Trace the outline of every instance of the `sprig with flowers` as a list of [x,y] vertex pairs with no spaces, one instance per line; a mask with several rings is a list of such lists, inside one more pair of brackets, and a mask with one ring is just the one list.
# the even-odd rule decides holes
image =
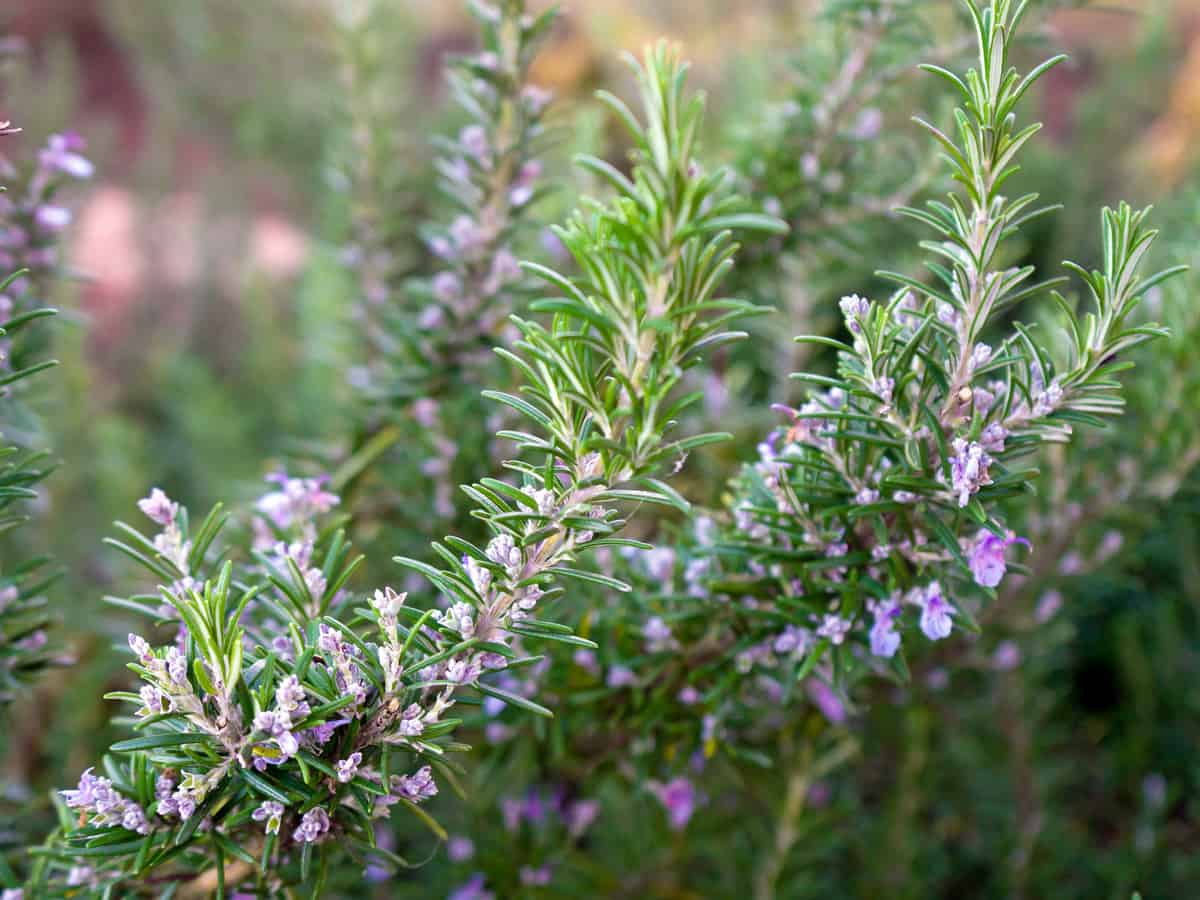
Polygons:
[[[1124,409],[1118,374],[1132,365],[1135,347],[1164,336],[1164,329],[1137,318],[1140,301],[1178,267],[1144,278],[1137,271],[1155,236],[1142,213],[1123,206],[1102,213],[1102,267],[1093,273],[1074,267],[1085,283],[1087,313],[1055,290],[1060,280],[1037,283],[1032,268],[1012,266],[1005,249],[1024,224],[1042,213],[1031,194],[1011,199],[1000,192],[1017,173],[1016,156],[1038,129],[1016,125],[1017,102],[1058,57],[1021,76],[1008,65],[1010,41],[1027,5],[999,0],[988,5],[967,2],[979,54],[977,66],[961,76],[938,66],[925,67],[959,92],[955,139],[928,123],[961,190],[945,200],[905,213],[935,230],[926,279],[894,274],[901,288],[883,303],[847,296],[840,305],[850,339],[800,338],[838,351],[836,375],[797,374],[813,391],[759,447],[760,458],[729,485],[727,514],[693,518],[677,542],[615,559],[609,574],[635,586],[630,602],[590,608],[583,619],[602,650],[557,660],[543,680],[587,699],[565,731],[575,743],[553,764],[569,772],[574,759],[587,759],[589,773],[634,751],[645,769],[666,782],[693,753],[769,763],[779,731],[800,727],[788,710],[803,702],[836,726],[853,710],[852,688],[865,676],[908,677],[906,657],[975,624],[1020,558],[1037,558],[1038,548],[1011,527],[1011,504],[1040,483],[1030,460],[1071,441],[1075,425],[1095,426]],[[1039,340],[1039,329],[1008,322],[1022,302],[1046,300],[1066,327],[1062,341]],[[828,752],[845,756],[836,741]]]
[[[0,268],[12,273],[0,283],[0,426],[5,434],[0,454],[0,531],[7,533],[0,562],[0,703],[11,701],[19,689],[50,665],[61,662],[61,653],[51,646],[46,629],[52,624],[44,592],[57,578],[48,556],[31,554],[13,532],[30,519],[30,504],[39,499],[38,484],[54,469],[49,452],[43,447],[34,412],[26,405],[20,391],[28,378],[58,364],[45,358],[46,333],[36,325],[56,312],[44,305],[51,277],[60,271],[57,245],[73,214],[58,201],[56,194],[67,180],[91,177],[93,166],[82,154],[84,143],[76,134],[52,135],[31,162],[21,162],[0,156],[0,174],[13,185],[0,194]],[[0,122],[0,135],[11,135],[21,130]]]
[[319,482],[285,478],[259,505],[258,551],[241,560],[217,543],[224,517],[218,508],[192,533],[187,511],[156,490],[140,506],[161,531],[150,538],[125,525],[119,547],[154,573],[162,596],[119,599],[115,602],[178,622],[175,641],[158,649],[137,634],[128,639],[143,689],[108,696],[134,705],[137,737],[113,745],[100,774],[89,769],[76,789],[62,793],[62,828],[39,853],[30,884],[38,896],[69,894],[72,867],[90,865],[87,883],[95,893],[149,894],[184,881],[272,894],[301,883],[320,893],[333,863],[346,857],[403,867],[406,859],[376,843],[374,822],[399,805],[441,838],[446,833],[420,805],[455,775],[455,706],[481,694],[544,716],[549,709],[497,686],[489,672],[513,673],[538,662],[521,648],[524,641],[551,640],[592,647],[565,627],[536,616],[574,581],[622,586],[575,563],[584,550],[606,546],[645,546],[617,537],[626,504],[687,505],[658,475],[690,449],[721,436],[669,437],[675,418],[694,398],[675,398],[673,388],[706,349],[739,338],[724,325],[755,308],[714,294],[736,250],[731,230],[779,231],[779,221],[743,212],[724,171],[706,172],[693,155],[704,103],[684,95],[685,67],[664,44],[648,54],[644,68],[634,65],[644,105],[642,123],[614,96],[603,97],[632,132],[636,147],[631,177],[596,159],[582,161],[609,181],[617,196],[606,204],[591,202],[558,233],[582,271],[575,279],[530,263],[526,268],[560,294],[533,304],[551,322],[515,319],[523,338],[505,356],[525,376],[521,394],[488,393],[529,419],[528,430],[508,433],[526,455],[507,464],[512,480],[487,479],[464,488],[491,537],[483,548],[455,536],[433,545],[443,567],[401,558],[439,591],[440,605],[423,609],[386,587],[359,604],[343,590],[354,562],[341,532],[317,526],[337,501]]
[[[450,206],[445,220],[428,223],[421,231],[422,253],[430,262],[429,271],[403,280],[388,275],[400,251],[371,218],[360,215],[354,252],[364,294],[360,316],[371,356],[369,364],[352,373],[368,401],[367,419],[334,477],[339,490],[352,490],[371,466],[401,443],[405,449],[399,460],[389,459],[384,484],[403,484],[403,497],[376,493],[375,505],[393,519],[418,509],[423,519],[431,508],[442,521],[455,517],[453,485],[492,465],[493,456],[474,452],[493,441],[488,407],[480,402],[479,390],[504,376],[492,350],[503,343],[509,314],[518,311],[536,283],[517,265],[518,242],[543,191],[541,157],[551,139],[543,118],[552,95],[529,80],[531,64],[556,18],[554,9],[534,16],[522,0],[506,0],[497,6],[477,1],[468,5],[480,28],[481,50],[452,61],[446,84],[467,121],[454,137],[435,136],[437,192]],[[427,503],[413,497],[416,490],[431,492]],[[411,528],[424,540],[430,535],[426,527]]]

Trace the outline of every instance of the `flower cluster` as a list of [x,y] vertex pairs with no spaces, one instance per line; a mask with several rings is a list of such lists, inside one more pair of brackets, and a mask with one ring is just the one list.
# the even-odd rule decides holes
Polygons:
[[[145,690],[108,695],[137,705],[139,736],[113,745],[111,764],[139,795],[158,802],[145,847],[167,839],[193,862],[219,857],[246,832],[264,835],[259,870],[304,882],[314,859],[346,851],[368,859],[380,853],[371,821],[400,806],[440,835],[441,827],[420,806],[436,794],[447,754],[464,748],[452,738],[460,720],[446,717],[466,690],[490,702],[544,715],[549,712],[528,696],[538,678],[520,678],[540,661],[525,655],[524,644],[537,640],[595,647],[566,627],[531,615],[567,581],[623,588],[621,583],[573,564],[584,549],[645,546],[619,537],[622,503],[684,505],[676,493],[654,476],[661,467],[710,437],[665,441],[672,389],[703,346],[736,338],[719,330],[732,314],[751,311],[748,305],[711,296],[735,249],[728,229],[778,231],[779,222],[741,213],[723,172],[706,173],[692,158],[690,134],[699,126],[701,104],[683,100],[683,66],[664,45],[637,70],[645,102],[645,126],[629,121],[639,148],[636,180],[618,182],[624,197],[572,220],[559,236],[587,274],[578,280],[533,267],[562,297],[546,301],[556,314],[550,324],[521,320],[522,338],[510,356],[527,379],[525,398],[493,391],[488,396],[528,417],[530,430],[514,435],[529,455],[507,465],[521,473],[522,485],[487,478],[466,488],[491,536],[482,547],[456,536],[434,546],[445,569],[404,557],[397,560],[426,578],[443,597],[424,611],[389,588],[374,592],[365,606],[330,605],[358,563],[342,530],[318,523],[339,501],[316,480],[278,477],[278,488],[260,502],[251,553],[213,546],[228,519],[218,507],[195,529],[186,510],[156,490],[139,505],[161,532],[152,539],[126,525],[114,545],[157,577],[162,597],[182,623],[175,645],[157,650],[138,636],[129,640]],[[103,883],[115,891],[171,860],[127,843],[115,846]],[[94,832],[69,830],[54,852],[57,860],[88,853]],[[599,352],[589,356],[564,352],[581,330],[596,327]],[[636,253],[614,249],[608,235],[615,227],[643,234]],[[154,602],[140,596],[112,602],[162,618]],[[525,875],[527,885],[546,884],[550,870],[535,863]],[[661,316],[676,317],[677,328],[658,328]],[[546,466],[526,462],[534,452],[546,454]],[[648,637],[668,641],[659,627]]]
[[98,826],[117,826],[139,834],[147,834],[150,829],[144,810],[136,803],[125,797],[115,790],[110,779],[92,774],[92,770],[88,769],[82,775],[76,789],[61,791],[63,799],[69,808],[77,810],[90,824]]
[[0,320],[9,320],[16,315],[29,312],[44,300],[45,279],[59,270],[58,242],[73,218],[72,210],[56,196],[66,181],[85,180],[93,176],[94,166],[84,155],[87,143],[75,131],[51,135],[31,165],[20,165],[0,157],[0,174],[9,184],[9,190],[0,195],[0,269],[6,272],[24,271],[20,277],[6,284],[0,296]]
[[[535,282],[518,267],[516,253],[542,189],[540,185],[547,134],[543,119],[551,94],[530,82],[530,69],[542,41],[557,17],[553,10],[537,15],[527,12],[525,0],[505,0],[496,7],[481,2],[470,6],[480,29],[481,50],[452,60],[447,73],[448,89],[469,119],[454,137],[436,137],[438,188],[454,209],[445,219],[424,224],[414,254],[429,263],[399,285],[377,271],[379,261],[400,252],[370,226],[358,228],[360,248],[351,256],[361,264],[365,299],[360,317],[371,349],[371,365],[356,373],[355,383],[364,390],[369,415],[362,441],[350,449],[350,464],[360,478],[385,465],[384,484],[411,483],[391,517],[409,515],[409,509],[432,510],[441,520],[455,519],[453,485],[491,467],[497,416],[477,401],[480,387],[505,384],[503,368],[497,364],[494,348],[510,342],[509,316],[520,311]],[[407,448],[401,459],[385,455],[388,448],[413,435],[422,452]],[[411,531],[427,535],[428,523],[417,517]],[[428,492],[418,503],[415,491]]]
[[[628,557],[610,576],[635,583],[634,602],[580,608],[580,615],[608,652],[603,669],[590,657],[547,675],[548,684],[582,677],[598,698],[570,727],[594,767],[597,743],[621,759],[632,749],[643,760],[701,761],[723,746],[734,759],[755,752],[796,721],[787,704],[806,702],[828,721],[841,724],[855,711],[852,691],[865,676],[881,674],[903,682],[926,642],[943,642],[958,630],[975,631],[989,600],[1044,551],[1009,525],[1011,504],[1036,474],[1026,461],[1073,438],[1073,427],[1121,412],[1118,354],[1162,335],[1162,329],[1130,320],[1142,297],[1173,270],[1141,279],[1136,270],[1154,236],[1142,214],[1123,206],[1102,215],[1103,267],[1082,275],[1094,310],[1084,314],[1058,299],[1069,330],[1063,341],[1038,345],[1029,327],[1005,324],[1022,302],[1039,295],[1055,298],[1055,280],[1036,284],[1033,268],[1008,268],[1003,245],[1036,210],[1033,195],[1010,199],[1000,193],[1001,177],[1037,128],[1017,129],[1014,107],[1050,61],[1022,79],[1006,62],[1017,8],[1002,0],[974,13],[981,68],[961,77],[937,66],[926,67],[965,95],[954,138],[929,125],[964,190],[924,209],[903,212],[937,232],[933,280],[888,274],[900,287],[884,300],[849,294],[839,303],[846,339],[818,336],[800,339],[838,352],[835,376],[798,373],[796,379],[812,387],[806,402],[782,410],[786,420],[759,445],[759,457],[727,487],[728,511],[675,545]],[[995,665],[1012,665],[1011,651]]]

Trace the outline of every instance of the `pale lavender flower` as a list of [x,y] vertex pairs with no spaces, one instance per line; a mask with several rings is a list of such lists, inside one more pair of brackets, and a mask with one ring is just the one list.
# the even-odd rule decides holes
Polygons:
[[460,684],[469,684],[477,681],[482,670],[482,663],[476,658],[455,657],[447,662],[444,673],[445,680]]
[[145,639],[135,633],[130,633],[127,638],[130,647],[141,662],[147,665],[155,658],[151,647]]
[[880,397],[884,403],[890,405],[892,402],[895,382],[893,378],[887,376],[883,376],[874,380],[871,384],[871,390]]
[[78,179],[89,179],[94,172],[94,165],[80,154],[86,149],[86,144],[80,136],[73,132],[50,135],[46,147],[39,152],[39,163],[42,168],[52,172],[62,173]]
[[1075,575],[1080,573],[1083,568],[1083,560],[1080,554],[1075,551],[1070,551],[1061,558],[1058,567],[1058,572],[1063,575]]
[[891,658],[898,651],[902,638],[895,628],[896,620],[902,611],[897,597],[893,596],[887,600],[874,602],[869,606],[875,619],[869,636],[872,654],[880,657]]
[[883,115],[879,107],[867,107],[861,111],[856,119],[851,131],[852,136],[857,140],[868,141],[872,140],[880,134],[883,124]]
[[392,788],[397,794],[413,803],[418,803],[437,794],[438,790],[433,778],[430,766],[424,766],[411,775],[393,777]]
[[519,875],[522,885],[532,887],[545,886],[551,883],[552,877],[552,872],[551,868],[548,864],[540,867],[527,866],[522,866],[519,871]]
[[655,616],[647,620],[642,629],[642,634],[646,642],[647,652],[662,652],[675,646],[675,642],[670,628],[661,617]]
[[495,900],[495,894],[490,891],[486,890],[486,884],[483,875],[477,873],[467,882],[456,889],[448,896],[447,900]]
[[510,193],[510,203],[515,207],[523,206],[531,200],[533,196],[535,183],[542,173],[542,164],[537,160],[529,160],[522,167]]
[[458,276],[452,272],[444,271],[435,276],[431,283],[432,292],[439,301],[446,304],[451,303],[460,297],[462,292],[462,283]]
[[485,595],[490,587],[492,579],[492,572],[472,557],[464,556],[463,561],[464,568],[475,590],[481,595]]
[[862,324],[868,316],[871,306],[870,301],[856,294],[843,297],[839,302],[839,306],[843,314],[848,330],[856,336],[862,333]]
[[321,807],[316,807],[303,814],[300,825],[293,831],[293,839],[297,842],[315,842],[323,835],[328,832],[330,825],[330,819],[327,812]]
[[574,652],[572,658],[575,665],[592,675],[598,675],[600,668],[594,651],[586,648],[580,648]]
[[950,460],[953,490],[958,496],[958,505],[965,508],[971,496],[982,487],[991,483],[988,470],[992,460],[981,444],[974,442],[968,443],[965,439],[957,438],[953,441],[954,454]]
[[302,734],[306,740],[317,746],[322,746],[331,739],[334,731],[341,726],[349,723],[350,719],[338,719],[320,723],[305,730]]
[[296,675],[292,674],[285,677],[276,688],[275,699],[277,707],[288,714],[293,721],[302,719],[308,715],[310,711],[309,705],[306,701],[306,694]]
[[511,574],[518,572],[523,564],[523,554],[521,548],[517,547],[511,535],[505,533],[494,537],[487,545],[485,553],[490,561],[505,568]]
[[526,85],[521,92],[521,97],[533,115],[537,115],[541,113],[553,98],[553,92],[535,85]]
[[451,862],[458,863],[472,859],[475,853],[475,847],[473,841],[468,837],[464,835],[452,835],[447,842],[447,855]]
[[826,614],[816,632],[818,636],[828,639],[833,645],[837,646],[842,644],[852,625],[851,621],[835,614]]
[[789,625],[774,639],[773,648],[775,653],[781,655],[793,654],[797,656],[801,656],[806,653],[811,643],[811,634],[807,629],[793,625]]
[[636,684],[636,678],[632,670],[624,666],[616,665],[610,668],[606,679],[606,683],[609,687],[616,688],[631,686]]
[[999,671],[1012,671],[1020,665],[1022,656],[1019,646],[1011,640],[1005,640],[998,645],[992,657],[992,666]]
[[178,503],[172,502],[161,489],[154,487],[149,496],[138,501],[138,507],[147,517],[164,528],[172,525],[179,509]]
[[1113,530],[1109,530],[1103,537],[1101,542],[1096,552],[1096,562],[1102,562],[1106,561],[1116,554],[1121,548],[1123,544],[1123,536],[1119,531]]
[[270,741],[257,744],[253,747],[254,765],[257,770],[262,771],[269,765],[281,765],[296,755],[299,749],[299,740],[292,731],[292,723],[286,711],[279,710],[273,711],[263,710],[256,715],[254,721],[254,730],[265,733]]
[[356,751],[345,759],[337,762],[335,767],[337,780],[342,783],[348,783],[352,781],[357,774],[362,761],[362,753]]
[[1048,415],[1056,409],[1061,401],[1063,393],[1062,387],[1056,382],[1052,382],[1047,388],[1036,397],[1033,412],[1034,417],[1043,417]]
[[421,735],[424,731],[425,725],[422,719],[424,712],[418,704],[412,703],[403,712],[397,726],[397,733],[403,736],[412,737]]
[[665,784],[650,781],[649,788],[666,810],[671,828],[677,831],[684,830],[696,810],[697,798],[695,788],[687,778],[680,776]]
[[38,206],[34,213],[34,221],[39,230],[47,234],[57,234],[69,226],[72,220],[72,214],[70,210],[64,207],[46,204]]
[[280,828],[282,817],[285,809],[282,803],[276,801],[268,800],[255,809],[252,814],[252,820],[259,822],[265,822],[265,834],[277,834]]
[[992,349],[989,345],[980,343],[975,346],[968,361],[968,371],[973,374],[977,369],[986,365],[992,356]]
[[1053,618],[1061,607],[1063,600],[1062,595],[1059,591],[1052,589],[1045,592],[1041,597],[1035,611],[1035,621],[1040,625],[1045,624]]
[[261,496],[256,508],[278,528],[287,529],[295,525],[307,526],[319,515],[325,514],[341,501],[339,497],[322,489],[326,478],[292,478],[282,472],[269,475],[267,480],[278,485],[279,489]]
[[860,505],[867,505],[875,503],[880,499],[880,493],[877,489],[863,487],[855,496],[855,502]]
[[1030,548],[1030,543],[1027,539],[1016,537],[1011,530],[1003,537],[983,528],[970,545],[968,560],[975,581],[982,586],[992,588],[998,586],[1006,572],[1005,550],[1011,545],[1020,543]]
[[943,595],[939,582],[933,581],[921,592],[917,601],[921,607],[920,626],[925,635],[931,640],[939,640],[948,636],[953,628],[952,617],[955,611]]
[[463,128],[459,135],[459,142],[465,151],[478,162],[486,166],[490,156],[490,148],[486,130],[478,124],[472,124]]
[[117,792],[108,778],[93,775],[90,767],[81,776],[77,789],[59,791],[69,809],[78,809],[84,815],[90,816],[90,824],[101,826],[117,825],[141,834],[149,834],[150,828],[144,813],[140,806]]
[[847,719],[847,711],[845,705],[837,695],[825,682],[818,678],[812,678],[807,681],[806,692],[810,700],[814,703],[825,718],[835,725],[842,724]]
[[986,451],[990,453],[998,453],[1003,451],[1005,447],[1005,441],[1007,437],[1007,431],[1001,424],[994,422],[985,427],[980,437],[980,446]]
[[571,836],[577,838],[587,831],[599,815],[601,810],[600,805],[597,801],[584,799],[574,802],[567,807],[564,817],[565,823]]

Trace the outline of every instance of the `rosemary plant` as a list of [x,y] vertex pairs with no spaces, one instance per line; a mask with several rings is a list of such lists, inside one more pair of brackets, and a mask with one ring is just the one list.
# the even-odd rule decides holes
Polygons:
[[533,263],[524,267],[554,294],[531,305],[550,320],[513,319],[521,335],[513,350],[498,350],[524,375],[521,393],[487,392],[529,420],[525,430],[505,432],[523,453],[507,464],[510,480],[486,479],[465,488],[490,539],[482,546],[453,536],[433,545],[440,566],[405,557],[398,561],[427,578],[440,602],[423,608],[386,587],[357,603],[345,585],[357,563],[335,522],[322,525],[337,499],[315,481],[285,478],[259,503],[258,552],[242,560],[217,543],[224,520],[218,508],[193,530],[187,511],[156,489],[140,506],[161,531],[150,538],[125,525],[118,546],[154,574],[162,596],[115,599],[120,604],[181,624],[175,642],[158,649],[137,634],[128,639],[143,689],[109,696],[135,705],[137,736],[112,746],[100,773],[85,771],[77,789],[62,792],[61,828],[40,851],[29,885],[35,896],[140,895],[237,889],[269,895],[301,886],[320,896],[335,862],[348,858],[404,867],[408,861],[375,841],[375,821],[399,805],[441,838],[443,828],[420,806],[447,781],[454,783],[455,707],[481,694],[544,716],[548,709],[494,685],[495,675],[537,662],[522,649],[527,640],[594,646],[543,616],[552,599],[578,582],[625,587],[575,563],[589,548],[644,545],[618,537],[630,504],[687,505],[659,476],[695,447],[721,436],[673,436],[674,420],[696,397],[675,397],[678,380],[708,349],[739,337],[726,323],[756,309],[714,293],[736,252],[731,229],[778,232],[785,226],[770,217],[743,213],[725,171],[706,172],[694,155],[703,100],[684,95],[685,66],[662,44],[638,68],[642,122],[616,97],[602,96],[635,139],[632,175],[594,158],[580,163],[609,182],[617,195],[606,204],[590,202],[557,233],[581,270],[574,279]]
[[[10,702],[21,685],[35,678],[45,667],[63,661],[48,641],[47,628],[52,624],[44,592],[59,575],[52,569],[50,556],[32,552],[17,530],[29,521],[31,506],[41,498],[37,486],[52,471],[51,454],[44,447],[36,415],[26,401],[24,389],[30,377],[58,364],[44,358],[47,338],[37,322],[56,313],[45,305],[47,289],[60,269],[57,244],[73,213],[55,195],[67,180],[91,177],[92,165],[82,154],[84,143],[76,134],[52,135],[33,161],[20,165],[0,156],[0,168],[15,187],[0,196],[0,265],[13,272],[0,285],[0,427],[5,435],[0,454],[0,531],[5,534],[0,566],[0,702]],[[3,122],[0,134],[7,135],[20,131]]]
[[[419,511],[419,517],[401,522],[424,540],[430,535],[424,517],[431,507],[439,518],[461,527],[470,523],[454,522],[453,485],[492,465],[493,454],[476,452],[491,445],[494,428],[478,391],[504,374],[491,349],[503,343],[508,318],[530,294],[534,282],[519,268],[515,254],[519,237],[541,195],[542,154],[549,140],[543,118],[551,94],[530,82],[529,70],[541,42],[556,20],[553,9],[536,16],[527,12],[524,0],[506,0],[497,7],[482,3],[469,4],[480,30],[481,50],[452,62],[447,86],[467,120],[455,138],[435,137],[437,188],[451,208],[445,220],[423,228],[421,255],[431,260],[430,271],[402,280],[406,233],[394,235],[360,203],[354,258],[360,271],[364,300],[361,312],[372,362],[355,374],[369,401],[369,418],[333,479],[339,490],[353,490],[380,456],[404,443],[403,459],[390,459],[382,493],[374,491],[375,503],[356,505],[359,513],[404,520],[408,510]],[[371,117],[369,111],[359,116],[360,146],[370,151]],[[365,152],[358,155],[364,165],[378,154]]]
[[[547,780],[621,768],[631,748],[639,761],[636,778],[657,778],[667,818],[684,824],[701,801],[680,765],[720,754],[734,761],[771,763],[774,744],[802,727],[789,712],[798,701],[810,704],[837,725],[853,710],[853,688],[866,676],[907,679],[909,657],[960,629],[973,631],[1011,568],[1026,571],[1013,557],[1040,551],[1010,525],[1010,504],[1040,483],[1030,460],[1070,441],[1076,426],[1095,426],[1124,409],[1118,374],[1133,365],[1134,349],[1166,332],[1136,315],[1143,298],[1179,268],[1144,277],[1137,271],[1155,236],[1142,213],[1123,205],[1101,215],[1102,267],[1094,272],[1070,265],[1085,284],[1084,310],[1056,290],[1065,279],[1037,280],[1032,267],[1015,265],[1008,249],[1027,222],[1048,212],[1033,195],[1006,196],[1021,151],[1039,127],[1018,125],[1019,100],[1059,56],[1020,76],[1007,60],[1025,2],[967,3],[978,55],[975,67],[960,75],[935,64],[924,66],[954,90],[960,103],[951,133],[918,120],[934,137],[959,187],[945,200],[902,212],[932,230],[925,277],[883,272],[900,288],[880,303],[851,295],[840,304],[849,338],[798,338],[837,350],[835,375],[796,374],[812,393],[759,447],[760,459],[729,484],[729,514],[692,518],[678,543],[612,560],[610,573],[634,585],[633,601],[579,611],[603,650],[557,659],[540,683],[570,686],[582,702],[551,762]],[[1066,327],[1064,339],[1049,342],[1011,316],[1038,300]],[[830,738],[809,763],[823,771],[854,750]],[[595,785],[573,785],[588,796]]]

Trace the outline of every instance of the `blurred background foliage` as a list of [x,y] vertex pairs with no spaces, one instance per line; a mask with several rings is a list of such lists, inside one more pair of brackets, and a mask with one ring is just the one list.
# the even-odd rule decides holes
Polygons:
[[[69,124],[87,136],[98,177],[71,192],[78,216],[68,240],[74,279],[58,288],[57,372],[40,387],[48,442],[60,457],[37,528],[67,574],[51,595],[78,667],[53,673],[17,704],[3,748],[6,795],[19,800],[71,782],[112,736],[98,688],[128,681],[109,648],[128,628],[99,598],[122,588],[127,569],[99,540],[153,484],[195,508],[250,501],[273,465],[300,458],[344,461],[360,402],[348,375],[368,362],[356,324],[358,283],[347,258],[360,208],[353,171],[366,151],[353,130],[357,115],[371,120],[372,201],[387,220],[405,272],[428,270],[414,234],[437,211],[430,134],[456,132],[461,123],[443,87],[445,55],[472,48],[473,32],[457,2],[337,0],[194,0],[6,0],[0,7],[7,42],[22,49],[3,69],[4,117],[22,124],[26,149]],[[824,741],[848,748],[843,763],[806,786],[808,807],[780,878],[780,896],[1002,897],[1192,897],[1200,872],[1200,705],[1194,688],[1200,668],[1200,358],[1195,275],[1161,298],[1179,337],[1135,397],[1127,442],[1097,438],[1080,453],[1079,516],[1065,524],[1084,555],[1009,592],[997,621],[976,641],[957,640],[905,689],[882,686],[844,728],[806,715],[777,738],[803,747]],[[628,87],[617,56],[664,34],[680,41],[710,99],[706,157],[734,164],[757,204],[774,201],[795,226],[787,247],[750,251],[738,284],[781,312],[759,323],[751,349],[720,360],[706,390],[706,416],[742,437],[697,455],[676,486],[692,500],[709,503],[773,418],[766,404],[795,397],[785,373],[807,364],[781,336],[835,329],[837,297],[878,287],[872,271],[912,256],[916,233],[885,210],[795,177],[813,137],[779,105],[819,106],[851,50],[804,0],[574,0],[534,65],[532,80],[559,95],[550,117],[559,141],[543,158],[556,190],[539,202],[537,221],[555,221],[592,182],[568,166],[573,152],[623,159],[622,137],[598,111],[591,91]],[[1024,255],[1037,265],[1096,260],[1094,209],[1121,200],[1158,203],[1161,264],[1200,260],[1200,4],[1130,1],[1039,10],[1042,44],[1072,55],[1043,81],[1038,99],[1047,128],[1024,183],[1071,211],[1039,220]],[[391,886],[390,896],[435,896],[483,871],[499,897],[533,889],[503,886],[504,876],[553,854],[562,877],[544,891],[573,896],[730,896],[744,887],[743,845],[768,843],[778,780],[737,771],[712,776],[738,803],[710,796],[688,832],[664,840],[657,802],[608,783],[586,843],[497,826],[502,797],[525,794],[539,747],[528,743],[472,776],[492,788],[444,815],[477,844],[469,862],[436,861]],[[924,28],[888,34],[880,78],[845,128],[862,130],[833,166],[885,201],[931,189],[927,148],[907,114],[937,109],[927,79],[914,76],[914,62],[961,51],[948,3],[920,4]],[[391,552],[426,535],[398,534],[386,519],[358,522],[370,560],[359,587],[396,579]],[[346,67],[345,29],[370,13],[368,85]],[[534,232],[522,249],[532,258],[555,251]],[[1132,459],[1140,466],[1129,491],[1113,488]],[[856,145],[885,134],[884,161]],[[407,485],[380,484],[402,505]],[[1049,590],[1062,611],[1042,619]],[[1112,487],[1092,504],[1080,494]],[[1120,546],[1100,547],[1115,528]]]

